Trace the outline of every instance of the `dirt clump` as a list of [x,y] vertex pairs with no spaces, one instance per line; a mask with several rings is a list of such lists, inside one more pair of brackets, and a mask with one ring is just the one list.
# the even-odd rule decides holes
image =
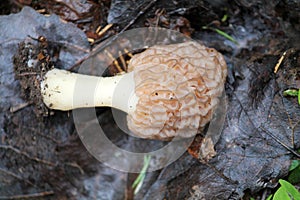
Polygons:
[[41,90],[40,83],[43,79],[44,76],[47,71],[53,68],[54,62],[52,56],[49,52],[56,52],[53,49],[49,51],[49,46],[46,38],[42,37],[42,36],[35,40],[20,42],[18,49],[18,52],[14,55],[13,60],[14,66],[15,76],[20,82],[22,90],[22,97],[28,102],[35,105],[34,111],[38,116],[45,115],[49,115],[49,109],[44,105],[43,100],[41,94]]

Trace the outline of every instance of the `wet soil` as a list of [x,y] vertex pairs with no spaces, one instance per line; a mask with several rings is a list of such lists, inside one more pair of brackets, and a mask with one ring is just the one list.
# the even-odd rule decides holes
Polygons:
[[[33,199],[238,199],[253,196],[259,199],[276,188],[278,179],[286,176],[291,160],[296,158],[292,151],[300,148],[300,109],[296,98],[283,96],[283,90],[290,88],[300,88],[300,33],[300,3],[296,1],[278,0],[266,2],[257,0],[247,1],[180,1],[158,1],[148,8],[144,9],[151,2],[146,0],[132,1],[85,1],[80,3],[71,1],[23,1],[19,0],[1,3],[0,36],[0,159],[0,198],[5,199],[27,198]],[[41,111],[35,106],[43,104],[29,100],[36,94],[26,82],[22,82],[22,76],[15,77],[13,61],[20,67],[28,61],[28,54],[32,55],[34,65],[39,68],[57,66],[61,68],[76,70],[77,65],[100,41],[123,30],[128,24],[132,27],[158,26],[177,30],[216,49],[224,54],[229,70],[226,86],[226,92],[228,99],[228,111],[220,140],[216,146],[217,156],[205,164],[186,153],[174,163],[161,170],[147,174],[141,190],[135,196],[131,187],[133,181],[137,175],[117,171],[103,165],[92,157],[86,150],[79,139],[70,112],[56,112],[43,117],[37,115]],[[110,139],[122,148],[142,151],[144,146],[132,138],[125,136],[114,123],[110,110],[98,109],[98,119],[103,128],[111,132]],[[30,39],[34,44],[31,52],[22,52],[22,41]],[[107,25],[107,20],[115,25],[102,35],[97,34],[96,28]],[[45,17],[28,8],[21,9],[25,4],[45,14],[55,14],[60,17]],[[236,39],[237,43],[232,42],[216,32],[216,27]],[[42,35],[54,44],[43,47],[44,42],[31,40]],[[274,68],[283,54],[283,60],[275,74]],[[160,143],[152,140],[153,147],[160,147]],[[38,79],[33,69],[28,75]],[[60,19],[64,19],[72,24],[63,24]],[[22,92],[20,85],[27,88],[27,92]],[[116,73],[117,69],[111,69],[110,74]],[[23,73],[21,68],[16,68],[19,74]],[[93,40],[89,45],[87,37]],[[211,29],[202,29],[206,25]],[[17,52],[19,44],[21,51]]]
[[43,78],[47,71],[54,67],[54,64],[50,55],[47,48],[49,46],[48,43],[44,37],[39,37],[41,38],[37,39],[36,46],[29,42],[22,42],[19,44],[18,51],[13,58],[15,78],[20,81],[20,85],[22,89],[22,96],[29,104],[34,104],[35,112],[38,116],[42,115],[46,116],[49,114],[48,110],[44,104],[42,99],[40,83],[43,79]]

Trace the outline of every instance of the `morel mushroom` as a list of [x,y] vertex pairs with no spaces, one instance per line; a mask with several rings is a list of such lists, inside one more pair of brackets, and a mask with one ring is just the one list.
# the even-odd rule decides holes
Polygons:
[[[227,69],[225,61],[222,55],[214,49],[206,47],[195,42],[186,42],[178,44],[153,46],[141,53],[133,56],[128,67],[128,73],[111,77],[99,77],[76,74],[64,70],[54,69],[48,71],[41,82],[41,93],[45,104],[51,109],[68,110],[83,107],[109,106],[122,110],[128,113],[127,118],[129,129],[135,134],[143,138],[147,138],[167,140],[176,136],[183,137],[190,137],[196,134],[209,122],[212,117],[213,111],[218,103],[218,98],[223,91],[225,79],[227,74]],[[79,80],[83,81],[85,87],[98,85],[94,89],[95,98],[86,97],[84,87],[75,87]]]
[[227,73],[227,68],[226,63],[222,55],[214,49],[206,47],[195,42],[187,42],[178,44],[168,45],[154,46],[148,49],[144,52],[134,56],[130,61],[128,70],[134,72],[135,89],[135,93],[138,98],[136,109],[131,113],[127,117],[129,129],[136,134],[142,137],[149,138],[165,139],[177,136],[184,137],[189,137],[193,136],[209,122],[212,117],[213,111],[219,101],[218,97],[222,94]]

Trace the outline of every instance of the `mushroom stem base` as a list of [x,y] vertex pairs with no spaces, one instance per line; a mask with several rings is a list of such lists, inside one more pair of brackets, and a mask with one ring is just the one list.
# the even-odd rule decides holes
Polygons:
[[92,76],[74,73],[65,70],[53,69],[46,73],[44,79],[41,83],[41,91],[44,103],[51,109],[60,110],[70,110],[78,108],[97,107],[113,107],[123,111],[129,113],[135,110],[135,107],[138,100],[134,93],[135,85],[133,77],[133,73],[127,73],[111,77],[102,77]]

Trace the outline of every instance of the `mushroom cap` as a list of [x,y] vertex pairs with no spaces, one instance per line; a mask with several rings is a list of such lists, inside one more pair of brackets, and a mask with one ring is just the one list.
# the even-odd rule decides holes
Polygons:
[[151,47],[141,53],[136,55],[131,59],[128,67],[128,71],[134,71],[135,89],[135,94],[139,99],[134,112],[128,114],[127,119],[129,129],[135,134],[140,137],[145,138],[168,140],[176,136],[183,137],[190,137],[198,134],[212,118],[213,111],[219,101],[219,97],[222,93],[224,88],[224,84],[227,74],[227,68],[226,63],[222,55],[214,49],[206,47],[196,42],[192,41],[183,43],[168,45],[159,45]]

